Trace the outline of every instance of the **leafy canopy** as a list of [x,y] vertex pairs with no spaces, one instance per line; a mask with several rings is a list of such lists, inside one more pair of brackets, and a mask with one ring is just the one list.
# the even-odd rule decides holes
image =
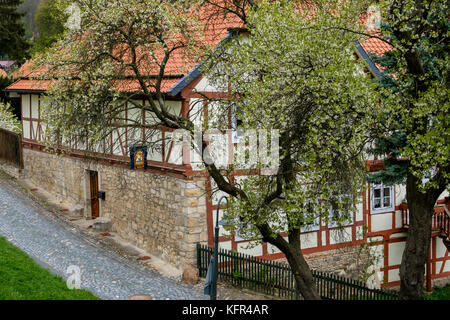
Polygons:
[[[243,225],[240,232],[249,236],[258,234],[255,227],[269,221],[274,234],[309,224],[317,224],[319,215],[326,221],[332,218],[342,223],[351,218],[358,193],[363,189],[364,167],[364,157],[363,150],[368,138],[367,128],[371,122],[371,114],[377,109],[375,84],[363,73],[364,61],[356,61],[355,48],[356,36],[339,29],[357,26],[356,18],[364,8],[360,3],[349,1],[349,9],[344,9],[337,5],[331,5],[326,1],[316,1],[314,7],[300,7],[286,0],[272,3],[261,3],[258,10],[248,13],[249,32],[232,38],[209,64],[209,78],[219,87],[230,80],[233,99],[232,104],[242,122],[242,129],[279,129],[280,140],[281,163],[277,174],[272,176],[254,176],[239,180],[240,186],[248,194],[250,205],[235,198],[233,213],[229,215],[230,222],[240,219]],[[226,114],[230,104],[222,104],[217,113]],[[330,217],[330,207],[334,208],[335,217]],[[271,194],[278,195],[267,202]]]
[[449,106],[449,59],[448,40],[449,34],[448,3],[437,1],[423,1],[420,5],[411,0],[403,1],[392,1],[385,2],[384,14],[381,32],[382,37],[391,43],[394,49],[387,52],[382,56],[370,55],[374,62],[379,64],[382,69],[380,83],[381,89],[381,99],[386,100],[384,112],[380,116],[377,133],[377,142],[370,152],[384,157],[385,169],[369,176],[371,182],[383,182],[387,184],[404,183],[409,169],[422,183],[420,187],[422,191],[437,187],[439,182],[435,178],[439,173],[441,181],[449,181],[450,135],[448,128],[450,123]]

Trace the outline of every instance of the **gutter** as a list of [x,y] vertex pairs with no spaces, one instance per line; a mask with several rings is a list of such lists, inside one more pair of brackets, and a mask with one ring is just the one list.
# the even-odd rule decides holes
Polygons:
[[381,78],[381,74],[379,70],[370,58],[367,53],[358,41],[356,41],[355,46],[356,44],[357,53],[359,57],[363,59],[368,63],[370,70],[374,76],[375,77],[379,79]]

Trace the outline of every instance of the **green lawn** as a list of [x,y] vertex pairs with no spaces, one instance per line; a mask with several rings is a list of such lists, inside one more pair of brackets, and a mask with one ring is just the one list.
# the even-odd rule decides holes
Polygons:
[[39,265],[25,253],[14,246],[0,236],[0,300],[99,300],[91,293],[84,290],[71,290],[67,288],[66,281],[61,277],[53,274],[49,271]]

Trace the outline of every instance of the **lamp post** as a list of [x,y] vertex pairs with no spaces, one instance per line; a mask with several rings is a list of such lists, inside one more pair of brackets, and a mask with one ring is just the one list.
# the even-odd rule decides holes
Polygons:
[[214,264],[211,291],[211,299],[209,300],[216,300],[217,296],[217,289],[218,267],[218,256],[219,236],[219,225],[223,225],[226,224],[221,221],[219,224],[219,215],[220,205],[221,201],[225,198],[227,202],[227,208],[228,206],[228,199],[226,196],[222,196],[219,200],[218,202],[216,216],[215,236],[214,251]]

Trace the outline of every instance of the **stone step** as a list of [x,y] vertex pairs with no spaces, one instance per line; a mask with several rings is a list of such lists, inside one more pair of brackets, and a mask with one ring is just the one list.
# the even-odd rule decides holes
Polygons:
[[95,219],[92,226],[93,229],[98,231],[105,232],[111,231],[112,225],[112,223],[110,219],[102,217]]

